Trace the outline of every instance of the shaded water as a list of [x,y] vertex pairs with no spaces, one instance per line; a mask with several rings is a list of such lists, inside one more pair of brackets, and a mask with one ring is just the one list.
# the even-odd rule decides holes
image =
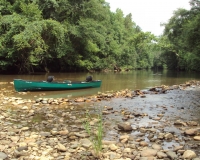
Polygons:
[[[145,89],[156,86],[165,85],[171,85],[180,84],[193,79],[198,80],[200,79],[200,74],[195,72],[179,72],[163,70],[162,71],[144,70],[136,70],[138,71],[120,72],[112,72],[102,73],[104,72],[87,73],[83,72],[79,73],[52,73],[46,74],[24,75],[0,75],[0,89],[6,89],[15,91],[12,83],[14,78],[15,79],[40,80],[46,80],[49,75],[53,75],[57,81],[72,80],[72,81],[85,80],[86,76],[91,75],[93,76],[93,79],[98,80],[96,79],[102,80],[102,85],[100,88],[86,89],[77,90],[57,91],[48,91],[32,92],[24,95],[14,92],[14,96],[20,96],[24,98],[38,97],[38,96],[42,97],[46,97],[61,98],[61,97],[70,98],[85,96],[93,95],[99,92],[104,92],[113,90],[114,91],[125,89],[129,89],[133,90],[138,89]],[[1,82],[12,82],[7,84]]]

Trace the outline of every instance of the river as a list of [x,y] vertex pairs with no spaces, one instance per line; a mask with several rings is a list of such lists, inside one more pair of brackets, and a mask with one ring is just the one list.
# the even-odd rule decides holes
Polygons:
[[[136,89],[147,89],[151,87],[163,85],[171,85],[180,84],[190,80],[200,80],[200,74],[196,72],[180,72],[163,70],[159,71],[149,70],[135,70],[137,71],[121,72],[100,72],[88,73],[84,72],[64,73],[50,73],[46,74],[44,73],[40,73],[32,75],[0,75],[0,89],[4,89],[13,91],[12,94],[19,97],[26,98],[31,98],[35,97],[36,98],[40,97],[53,98],[72,98],[84,96],[88,96],[96,94],[99,92],[115,91],[125,89],[135,90]],[[12,83],[14,78],[15,79],[40,80],[46,80],[49,75],[53,75],[55,77],[55,81],[74,80],[74,81],[85,80],[86,76],[91,75],[93,76],[93,79],[98,80],[96,79],[102,80],[102,85],[100,88],[86,89],[79,90],[57,91],[51,91],[33,92],[25,94],[20,94],[15,91]]]

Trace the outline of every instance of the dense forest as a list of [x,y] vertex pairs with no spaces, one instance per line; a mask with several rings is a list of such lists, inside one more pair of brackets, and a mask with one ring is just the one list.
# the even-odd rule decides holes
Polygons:
[[26,73],[41,72],[56,72],[79,71],[104,71],[116,69],[122,70],[160,68],[165,68],[177,70],[187,70],[200,71],[200,0],[190,0],[191,10],[180,9],[176,10],[173,15],[166,24],[161,24],[165,27],[163,35],[156,36],[149,32],[144,32],[134,21],[131,14],[124,15],[122,10],[118,8],[115,12],[111,12],[109,4],[104,0],[0,0],[0,72]]

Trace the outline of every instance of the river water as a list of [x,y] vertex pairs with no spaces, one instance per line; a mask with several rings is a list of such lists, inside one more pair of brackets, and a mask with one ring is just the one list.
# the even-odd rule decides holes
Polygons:
[[[32,75],[0,75],[0,89],[4,89],[13,91],[12,94],[19,97],[26,98],[31,98],[35,97],[36,98],[40,97],[53,98],[73,98],[77,97],[88,96],[96,94],[99,92],[114,91],[126,89],[134,90],[137,89],[147,89],[151,87],[163,85],[171,85],[180,84],[190,80],[200,80],[200,74],[195,72],[180,72],[163,70],[159,71],[149,70],[135,70],[137,71],[121,72],[100,72],[88,73],[84,72],[64,73],[50,73],[46,74],[44,73],[40,73]],[[13,79],[39,80],[46,80],[49,75],[53,75],[55,77],[55,81],[74,80],[74,81],[85,80],[86,76],[92,75],[94,80],[102,80],[102,85],[100,88],[84,89],[78,90],[56,91],[47,91],[33,92],[25,94],[20,94],[16,92],[13,86]]]
[[[5,96],[8,90],[8,95],[30,99],[42,97],[53,98],[71,98],[94,95],[100,92],[114,91],[126,89],[134,90],[139,89],[147,89],[155,86],[166,85],[176,85],[192,80],[200,80],[200,74],[195,72],[178,72],[163,70],[164,71],[143,70],[136,70],[138,71],[120,72],[112,72],[102,73],[104,72],[96,73],[56,73],[46,74],[24,75],[0,75],[0,89]],[[99,105],[99,103],[91,105],[88,102],[88,106],[83,105],[92,111],[100,108],[103,106],[108,106],[113,107],[113,112],[107,115],[104,115],[104,120],[107,124],[105,127],[105,132],[104,139],[112,140],[120,135],[114,128],[116,124],[122,121],[123,116],[122,111],[128,111],[131,113],[144,113],[148,115],[140,118],[136,117],[128,121],[136,128],[152,126],[157,128],[158,132],[169,132],[173,131],[179,138],[181,142],[173,141],[163,141],[162,143],[164,149],[174,148],[172,146],[185,146],[186,149],[195,146],[193,149],[199,157],[200,153],[198,147],[199,143],[191,140],[185,142],[185,137],[181,134],[182,132],[178,128],[173,125],[176,120],[180,119],[183,121],[190,121],[192,120],[200,123],[199,96],[199,88],[195,90],[190,91],[190,87],[186,92],[180,92],[179,90],[172,92],[171,91],[167,94],[149,95],[145,98],[136,97],[132,99],[116,99],[108,101],[102,101]],[[51,91],[29,92],[26,93],[16,92],[13,85],[13,79],[42,80],[46,80],[49,75],[55,75],[56,81],[73,80],[71,81],[85,80],[86,76],[92,75],[94,79],[102,80],[102,86],[99,88],[75,90],[59,91]],[[48,123],[44,113],[37,113],[30,123],[31,127],[36,121],[39,125]],[[80,120],[85,114],[85,108],[75,106],[76,109],[68,111]],[[155,123],[153,119],[160,113],[165,115],[159,122]],[[60,112],[56,108],[51,114],[55,112],[54,117],[60,117]],[[137,136],[139,133],[139,129],[131,133],[132,136]],[[72,125],[73,125],[74,121],[67,121],[65,123]],[[146,134],[144,137],[146,142],[150,143]],[[69,112],[63,108],[59,108],[64,112]],[[20,125],[25,120],[19,120]],[[169,109],[165,111],[165,105]],[[39,123],[43,121],[44,119],[45,123]],[[46,131],[47,128],[43,129]],[[21,112],[17,112],[23,114]],[[30,117],[28,117],[29,121]]]

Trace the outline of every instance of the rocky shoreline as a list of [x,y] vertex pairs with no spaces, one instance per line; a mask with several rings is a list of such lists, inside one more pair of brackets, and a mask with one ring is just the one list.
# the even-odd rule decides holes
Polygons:
[[[180,159],[189,159],[200,160],[200,81],[191,81],[181,85],[167,86],[161,86],[152,88],[147,91],[136,90],[134,91],[126,90],[114,92],[102,93],[89,97],[82,97],[74,99],[64,99],[66,98],[52,99],[40,98],[36,100],[24,100],[20,98],[9,96],[2,90],[0,100],[0,159],[7,160],[74,160],[81,159],[123,160]],[[84,128],[85,115],[88,109],[91,115],[90,124],[94,133],[98,120],[97,115],[102,114],[103,128],[103,141],[102,139],[103,148],[101,153],[98,158],[94,153],[91,138]]]

